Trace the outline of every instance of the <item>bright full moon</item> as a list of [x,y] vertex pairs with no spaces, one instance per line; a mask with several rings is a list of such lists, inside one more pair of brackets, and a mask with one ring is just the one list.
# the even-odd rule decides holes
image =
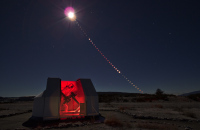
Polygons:
[[73,12],[69,12],[68,15],[69,18],[72,19],[74,18],[74,13]]
[[71,7],[67,7],[64,11],[64,13],[67,17],[69,20],[74,21],[76,20],[75,12],[73,8]]

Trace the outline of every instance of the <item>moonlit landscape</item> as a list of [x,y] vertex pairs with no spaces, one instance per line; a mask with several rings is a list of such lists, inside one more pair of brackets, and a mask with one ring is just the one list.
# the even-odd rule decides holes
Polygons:
[[[0,69],[1,74],[0,91],[0,129],[58,129],[62,128],[77,129],[188,129],[200,129],[200,57],[200,21],[199,17],[200,7],[200,2],[196,0],[192,1],[186,0],[167,0],[163,1],[153,0],[133,0],[129,1],[113,0],[22,0],[0,0],[1,19],[0,30],[1,37],[0,42],[0,56],[1,60]],[[83,79],[91,79],[99,97],[99,112],[104,120],[89,119],[87,120],[54,122],[54,123],[44,122],[30,123],[29,119],[32,115],[34,97],[43,92],[46,88],[46,84],[49,77],[54,78],[60,78],[65,81],[75,81],[80,78]]]

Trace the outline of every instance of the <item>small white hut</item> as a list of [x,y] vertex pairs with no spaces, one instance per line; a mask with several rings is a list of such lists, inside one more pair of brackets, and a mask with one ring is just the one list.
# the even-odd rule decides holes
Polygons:
[[99,115],[98,95],[90,79],[79,79],[76,81],[63,81],[59,78],[49,78],[48,77],[47,82],[46,90],[34,98],[33,111],[32,117],[35,118],[40,118],[44,120],[53,120],[72,117],[77,117],[94,116]]

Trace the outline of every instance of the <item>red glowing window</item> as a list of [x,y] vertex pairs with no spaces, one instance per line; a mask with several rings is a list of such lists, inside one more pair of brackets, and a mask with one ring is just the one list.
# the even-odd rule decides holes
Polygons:
[[61,94],[60,111],[60,117],[63,118],[77,116],[81,116],[85,115],[85,97],[82,86],[80,81],[61,81]]

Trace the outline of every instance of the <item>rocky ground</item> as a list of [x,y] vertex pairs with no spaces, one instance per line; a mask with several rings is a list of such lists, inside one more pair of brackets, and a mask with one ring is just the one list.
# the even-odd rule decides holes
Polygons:
[[131,102],[126,103],[120,102],[100,103],[99,105],[100,113],[105,119],[103,123],[102,120],[95,120],[94,118],[90,118],[86,120],[67,121],[41,122],[38,123],[34,126],[27,123],[32,114],[32,110],[33,102],[22,102],[12,103],[0,104],[0,129],[33,129],[31,128],[40,129],[59,129],[63,128],[74,129],[128,129],[141,130],[145,129],[146,130],[151,129],[170,130],[168,129],[175,130],[200,130],[200,102],[190,101],[156,101],[154,102],[135,102],[131,103]]

